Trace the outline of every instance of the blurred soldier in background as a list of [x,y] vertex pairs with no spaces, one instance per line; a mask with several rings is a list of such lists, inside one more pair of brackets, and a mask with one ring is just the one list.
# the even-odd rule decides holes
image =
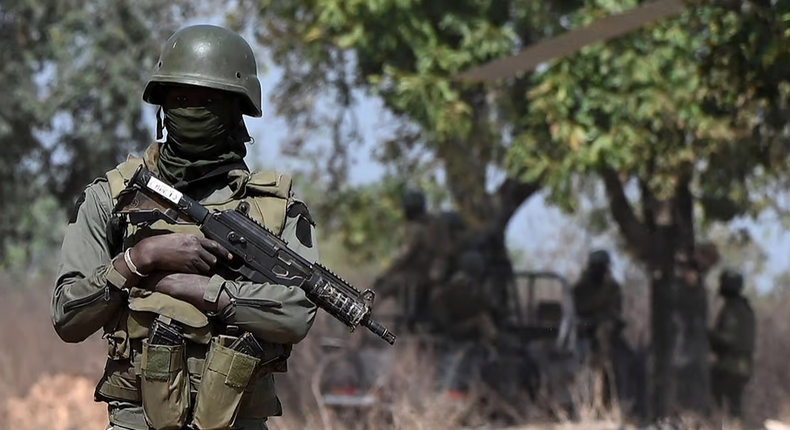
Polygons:
[[480,365],[479,358],[483,356],[484,350],[490,346],[496,334],[483,286],[485,264],[483,256],[474,249],[461,254],[457,261],[457,268],[447,281],[443,282],[430,292],[431,331],[442,341],[440,347],[443,352],[444,359],[439,361],[439,381],[443,388],[453,393],[464,393],[468,390],[470,382]]
[[725,413],[734,418],[740,418],[742,395],[752,373],[752,363],[755,346],[756,330],[755,315],[747,299],[742,294],[743,278],[740,273],[727,269],[721,273],[719,283],[719,293],[724,300],[724,305],[717,317],[714,328],[709,333],[710,344],[715,357],[711,375],[711,386],[714,398],[717,404]]
[[402,206],[406,223],[403,244],[394,262],[374,283],[374,289],[379,297],[397,296],[401,305],[401,310],[406,318],[407,329],[412,332],[425,330],[429,312],[428,308],[431,288],[443,280],[448,272],[451,245],[449,227],[436,216],[427,212],[425,194],[417,190],[408,190],[403,197]]
[[611,386],[614,382],[614,369],[612,361],[614,345],[623,325],[622,315],[622,299],[621,286],[611,277],[610,266],[611,260],[608,252],[604,250],[597,250],[589,254],[587,266],[573,290],[574,303],[579,322],[579,335],[589,346],[589,365],[594,374],[595,382],[594,386],[596,402],[608,403],[612,397]]

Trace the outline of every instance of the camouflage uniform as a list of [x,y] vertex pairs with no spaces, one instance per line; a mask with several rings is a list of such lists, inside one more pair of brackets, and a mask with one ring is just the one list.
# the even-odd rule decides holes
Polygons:
[[589,342],[589,363],[598,378],[597,384],[602,386],[596,388],[597,393],[597,400],[608,402],[611,396],[610,386],[614,381],[614,371],[612,367],[613,347],[622,322],[622,295],[620,286],[611,276],[609,272],[610,258],[606,251],[599,250],[590,254],[587,267],[581,278],[573,288],[574,305],[579,320],[580,336]]
[[418,191],[410,191],[405,194],[403,202],[406,226],[403,243],[395,260],[385,273],[378,278],[374,287],[379,297],[398,296],[404,312],[409,319],[410,330],[415,330],[417,325],[424,326],[429,316],[430,290],[445,277],[449,267],[450,244],[448,225],[436,216],[426,212],[424,195]]
[[622,306],[622,294],[620,285],[609,275],[609,266],[610,262],[608,254],[604,251],[596,251],[590,255],[590,259],[587,267],[581,278],[573,288],[574,306],[582,327],[582,333],[594,338],[600,339],[605,334],[601,331],[610,331],[621,322]]
[[752,374],[753,356],[755,347],[756,329],[755,315],[747,299],[740,294],[743,287],[743,279],[741,275],[729,270],[725,270],[720,277],[720,293],[724,298],[724,305],[717,317],[714,327],[709,334],[711,348],[717,358],[712,367],[711,386],[714,398],[718,406],[734,417],[741,417],[742,394]]
[[[231,297],[230,304],[216,314],[206,315],[191,304],[162,293],[127,285],[112,264],[120,254],[148,236],[177,232],[202,235],[194,225],[167,225],[160,221],[150,226],[119,226],[113,222],[112,211],[125,182],[141,164],[156,174],[163,144],[152,144],[142,158],[132,157],[86,187],[77,203],[63,241],[57,280],[52,296],[51,314],[56,333],[66,342],[77,344],[101,329],[108,343],[107,364],[95,392],[95,400],[108,403],[110,428],[144,430],[155,428],[151,421],[171,422],[158,428],[186,428],[186,423],[204,409],[203,417],[212,423],[199,428],[266,429],[266,418],[283,414],[272,372],[286,370],[252,366],[222,344],[222,335],[232,335],[226,329],[234,326],[266,342],[290,345],[300,342],[312,327],[316,309],[300,288],[246,281],[219,267],[209,280],[203,300],[214,304],[223,292]],[[244,115],[260,116],[260,91],[252,50],[242,38],[226,29],[212,26],[190,26],[178,32],[168,41],[143,99],[157,104],[157,86],[181,82],[235,93],[244,97]],[[251,207],[250,215],[288,242],[293,249],[312,262],[318,260],[314,226],[304,205],[293,198],[290,177],[273,171],[251,172],[239,166],[189,189],[188,194],[210,209],[230,209],[247,200]],[[185,341],[180,345],[155,348],[146,342],[152,321],[163,317],[183,325]],[[203,387],[210,399],[199,402]]]
[[441,340],[440,351],[443,351],[443,360],[439,361],[440,387],[444,389],[466,391],[471,378],[478,370],[496,336],[496,330],[490,309],[487,305],[488,299],[484,290],[483,279],[485,268],[484,258],[477,250],[468,250],[459,256],[455,270],[449,278],[431,291],[430,310],[431,331]]
[[430,303],[431,315],[435,332],[455,341],[463,341],[472,339],[489,338],[493,336],[493,322],[490,317],[490,308],[486,305],[487,299],[483,286],[483,278],[485,267],[483,256],[474,249],[463,253],[458,260],[458,268],[447,281],[432,291]]

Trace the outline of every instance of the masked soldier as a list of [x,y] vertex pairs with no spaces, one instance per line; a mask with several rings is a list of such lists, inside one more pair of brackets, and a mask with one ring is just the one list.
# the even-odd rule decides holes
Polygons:
[[717,317],[714,328],[710,332],[709,337],[711,348],[716,357],[712,369],[711,386],[714,398],[720,408],[734,418],[740,418],[742,394],[751,376],[752,370],[752,358],[755,348],[756,328],[755,315],[747,299],[741,294],[743,287],[743,275],[731,270],[724,270],[720,276],[719,294],[724,298],[724,305]]
[[495,335],[495,330],[490,313],[492,309],[487,305],[487,299],[484,289],[484,282],[485,263],[484,258],[477,250],[468,250],[458,257],[457,270],[440,286],[431,291],[431,317],[436,332],[457,342],[482,339],[492,339]]
[[398,295],[404,312],[407,314],[409,329],[414,331],[418,325],[424,327],[429,315],[428,308],[431,288],[444,279],[448,271],[450,250],[450,238],[449,225],[427,211],[425,197],[422,192],[415,190],[408,190],[404,195],[402,203],[406,226],[403,244],[396,259],[386,272],[376,280],[375,289],[381,297]]
[[468,250],[458,257],[457,268],[447,280],[438,285],[431,291],[430,310],[431,331],[442,340],[438,350],[442,353],[443,358],[437,362],[440,388],[447,390],[450,395],[464,395],[468,391],[470,382],[481,366],[481,357],[486,348],[491,346],[496,336],[496,330],[484,290],[483,280],[485,267],[484,257],[477,250]]
[[580,330],[580,336],[586,340],[590,346],[590,352],[589,363],[594,373],[595,381],[596,401],[603,402],[608,402],[611,396],[611,385],[614,381],[614,371],[611,360],[613,344],[622,323],[621,315],[622,311],[622,295],[620,285],[611,277],[610,266],[611,259],[608,252],[603,250],[596,250],[589,255],[588,264],[580,279],[573,289],[574,306],[579,320]]
[[[250,216],[287,241],[290,247],[312,262],[318,259],[313,222],[305,205],[293,198],[291,177],[274,171],[250,172],[243,161],[249,136],[241,116],[261,117],[261,90],[252,49],[242,37],[222,27],[199,25],[181,29],[166,42],[142,97],[147,102],[158,106],[158,135],[167,130],[166,141],[152,143],[141,158],[131,157],[86,187],[73,211],[63,243],[59,272],[52,298],[52,320],[59,337],[69,343],[81,342],[100,329],[108,343],[108,361],[95,392],[96,400],[108,403],[110,429],[265,429],[267,417],[281,415],[282,408],[275,391],[273,372],[283,371],[292,345],[301,341],[313,324],[316,308],[299,288],[241,280],[217,263],[233,258],[221,245],[206,238],[192,225],[168,225],[160,220],[149,226],[128,226],[111,214],[120,192],[138,167],[145,166],[163,180],[210,209],[233,209],[245,201]],[[278,359],[271,362],[240,352],[233,344],[241,334],[254,336],[268,351],[275,351]]]

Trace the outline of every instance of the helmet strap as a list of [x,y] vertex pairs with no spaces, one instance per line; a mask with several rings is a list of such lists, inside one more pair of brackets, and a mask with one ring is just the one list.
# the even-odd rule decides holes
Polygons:
[[160,105],[156,113],[157,125],[157,140],[159,140],[163,139],[163,130],[164,128],[162,118],[161,116],[162,112],[162,106]]

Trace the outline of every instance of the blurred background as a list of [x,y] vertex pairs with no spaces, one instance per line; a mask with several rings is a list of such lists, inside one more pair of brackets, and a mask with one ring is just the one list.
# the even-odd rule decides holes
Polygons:
[[[744,423],[754,429],[790,414],[790,319],[789,198],[790,170],[790,3],[772,0],[671,2],[677,12],[607,40],[591,32],[580,49],[548,48],[537,66],[504,65],[498,78],[460,74],[615,15],[647,6],[638,0],[292,0],[185,1],[1,0],[0,13],[0,429],[102,429],[106,424],[105,406],[93,402],[93,390],[107,353],[99,333],[78,346],[60,342],[50,324],[49,305],[63,232],[75,201],[86,185],[155,140],[155,109],[141,101],[142,88],[163,43],[176,29],[199,22],[225,26],[241,33],[255,48],[264,95],[264,118],[245,120],[255,143],[249,147],[248,164],[257,169],[275,168],[295,175],[297,192],[316,220],[322,262],[363,289],[394,273],[407,222],[401,208],[405,190],[421,189],[429,213],[454,212],[483,246],[486,292],[508,295],[499,312],[521,325],[513,330],[515,373],[527,381],[511,396],[487,379],[460,395],[424,376],[445,371],[443,351],[402,324],[411,317],[401,294],[375,307],[402,338],[389,349],[367,334],[346,334],[323,314],[309,337],[295,348],[288,375],[278,375],[286,416],[271,420],[271,428],[361,428],[428,429],[580,422],[628,423],[641,426],[667,416],[711,417],[708,333],[723,302],[717,294],[719,274],[726,266],[741,272],[757,321],[753,370],[743,398]],[[604,248],[611,254],[611,274],[622,289],[622,356],[617,374],[622,402],[596,399],[584,340],[568,303],[571,287],[582,276],[590,251]],[[535,306],[542,298],[562,305],[557,324],[541,331]],[[510,372],[498,354],[499,379]]]

